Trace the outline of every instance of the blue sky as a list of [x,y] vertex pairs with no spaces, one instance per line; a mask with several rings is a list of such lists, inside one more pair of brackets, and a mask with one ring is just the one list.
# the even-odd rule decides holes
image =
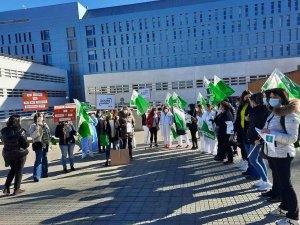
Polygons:
[[[1,4],[0,7],[0,12],[2,11],[6,11],[20,9],[24,6],[28,8],[43,6],[58,4],[72,2],[76,2],[76,0],[10,0],[8,1],[2,0],[0,1],[5,1],[5,4]],[[112,6],[121,5],[131,4],[151,1],[149,0],[79,0],[79,1],[82,5],[87,6],[91,9],[92,8],[99,8]]]

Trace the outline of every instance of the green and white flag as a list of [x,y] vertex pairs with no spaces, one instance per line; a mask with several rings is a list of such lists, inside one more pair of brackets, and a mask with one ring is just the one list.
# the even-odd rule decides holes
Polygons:
[[204,136],[205,136],[209,138],[214,140],[216,139],[216,135],[215,132],[214,132],[210,130],[209,129],[209,128],[206,122],[204,121],[201,128],[199,129],[203,132]]
[[226,98],[232,95],[235,91],[229,86],[221,79],[219,77],[215,75],[214,78],[214,86],[216,87],[226,95]]
[[172,127],[171,125],[171,130],[172,136],[174,140],[177,139],[178,135],[177,136],[176,130],[173,125]]
[[74,101],[76,104],[76,114],[78,118],[79,116],[78,125],[78,132],[81,137],[84,138],[92,135],[92,131],[89,125],[89,123],[91,123],[93,122],[91,118],[86,112],[84,109],[83,104],[85,104],[81,102],[76,99],[74,99]]
[[172,106],[175,104],[177,104],[180,109],[184,109],[187,105],[187,102],[181,97],[174,92],[172,96],[172,100],[171,102]]
[[213,107],[217,105],[219,103],[223,101],[226,97],[226,96],[222,91],[215,87],[213,83],[212,83],[205,77],[204,77],[203,81],[207,92],[207,97],[209,101],[209,102]]
[[165,99],[165,103],[168,107],[172,107],[171,103],[172,101],[172,95],[168,92]]
[[264,84],[263,83],[262,89],[263,91],[266,90],[274,88],[282,88],[286,90],[289,94],[290,99],[291,98],[295,98],[300,99],[300,86],[292,81],[280,71],[276,68],[275,69]]
[[201,104],[203,107],[204,108],[208,107],[206,106],[207,102],[206,101],[200,92],[199,92],[196,103],[197,105]]
[[186,130],[186,126],[185,115],[184,111],[181,110],[175,107],[173,107],[173,113],[176,125],[176,128],[179,130]]
[[149,109],[150,107],[150,103],[141,96],[137,91],[133,90],[132,96],[131,97],[130,106],[135,106],[137,109],[138,114],[141,115],[145,114]]

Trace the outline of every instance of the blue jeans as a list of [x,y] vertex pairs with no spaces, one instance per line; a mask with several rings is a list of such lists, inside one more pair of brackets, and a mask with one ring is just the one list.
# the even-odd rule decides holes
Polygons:
[[33,176],[34,180],[38,180],[42,177],[44,177],[48,176],[48,162],[47,158],[48,148],[48,144],[47,147],[41,149],[35,150],[36,157],[34,165]]
[[260,150],[261,150],[261,146],[256,146],[252,144],[250,144],[250,152],[255,146],[255,148],[249,158],[249,165],[250,163],[259,175],[260,177],[263,181],[267,181],[268,179],[267,169],[265,163],[263,159],[259,154]]
[[71,167],[74,166],[74,149],[75,145],[73,142],[72,144],[60,145],[59,144],[61,151],[62,157],[61,159],[64,170],[65,169],[67,168],[67,154],[69,158],[69,162]]
[[[250,159],[248,159],[248,168],[246,172],[251,176],[257,179],[260,179],[261,177],[260,175],[254,167],[250,162]],[[245,148],[247,155],[248,156],[252,149],[250,144],[246,144],[245,142],[244,146],[245,144]],[[254,153],[253,151],[252,155]]]

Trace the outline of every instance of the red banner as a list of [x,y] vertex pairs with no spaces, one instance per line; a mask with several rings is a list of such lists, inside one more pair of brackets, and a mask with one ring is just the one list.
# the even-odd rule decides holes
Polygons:
[[76,121],[76,104],[64,104],[66,105],[62,105],[54,106],[54,122],[72,121]]
[[22,93],[23,111],[42,110],[46,110],[49,108],[48,101],[48,93],[46,92],[24,92]]

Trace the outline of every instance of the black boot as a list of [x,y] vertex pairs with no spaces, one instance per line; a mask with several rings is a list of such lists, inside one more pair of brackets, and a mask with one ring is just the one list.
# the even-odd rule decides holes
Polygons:
[[67,168],[64,168],[63,171],[64,173],[68,173],[68,172]]
[[72,167],[71,165],[71,170],[74,171],[76,170],[73,165]]

